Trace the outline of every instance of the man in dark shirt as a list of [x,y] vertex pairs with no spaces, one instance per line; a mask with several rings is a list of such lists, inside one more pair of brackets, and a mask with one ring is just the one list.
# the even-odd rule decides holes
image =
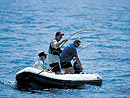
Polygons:
[[80,39],[76,39],[73,43],[68,45],[68,46],[64,48],[62,53],[61,56],[61,67],[64,68],[65,73],[74,73],[74,70],[72,66],[71,61],[73,59],[75,59],[77,64],[79,64],[81,70],[83,70],[83,68],[80,62],[80,58],[79,60],[77,53],[77,49],[76,48],[80,47],[78,46],[82,44],[81,43]]

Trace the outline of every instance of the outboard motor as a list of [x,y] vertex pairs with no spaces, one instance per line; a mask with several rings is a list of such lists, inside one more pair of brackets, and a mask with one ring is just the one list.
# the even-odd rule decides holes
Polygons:
[[76,60],[73,65],[74,71],[75,69],[75,74],[80,74],[81,71],[82,73],[82,71],[79,64],[77,64]]

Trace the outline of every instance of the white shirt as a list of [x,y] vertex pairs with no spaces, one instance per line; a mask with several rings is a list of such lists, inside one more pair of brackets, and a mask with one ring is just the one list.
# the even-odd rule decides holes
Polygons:
[[46,69],[44,62],[40,59],[39,60],[35,62],[34,67],[35,68],[37,69],[44,70]]
[[[48,55],[48,60],[49,64],[60,62],[60,60],[59,56],[51,54]],[[58,49],[57,48],[59,47],[56,47],[57,42],[54,38],[54,40],[52,40],[50,44],[52,48]]]

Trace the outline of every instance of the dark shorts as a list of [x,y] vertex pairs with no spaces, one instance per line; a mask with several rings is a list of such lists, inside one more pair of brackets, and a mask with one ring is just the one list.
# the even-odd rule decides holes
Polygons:
[[72,67],[72,66],[71,62],[61,62],[61,68],[65,68]]
[[52,71],[54,72],[61,71],[60,68],[60,67],[59,63],[54,63],[49,65],[51,66],[49,67],[53,67]]

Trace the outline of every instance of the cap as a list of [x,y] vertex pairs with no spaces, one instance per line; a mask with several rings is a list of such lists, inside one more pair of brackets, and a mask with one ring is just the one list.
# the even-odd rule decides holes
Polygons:
[[73,42],[76,43],[78,42],[79,45],[81,45],[81,40],[79,39],[77,39]]
[[55,36],[60,36],[58,35],[63,36],[64,36],[64,33],[60,32],[57,32]]
[[42,52],[38,54],[39,57],[48,55],[43,52]]

